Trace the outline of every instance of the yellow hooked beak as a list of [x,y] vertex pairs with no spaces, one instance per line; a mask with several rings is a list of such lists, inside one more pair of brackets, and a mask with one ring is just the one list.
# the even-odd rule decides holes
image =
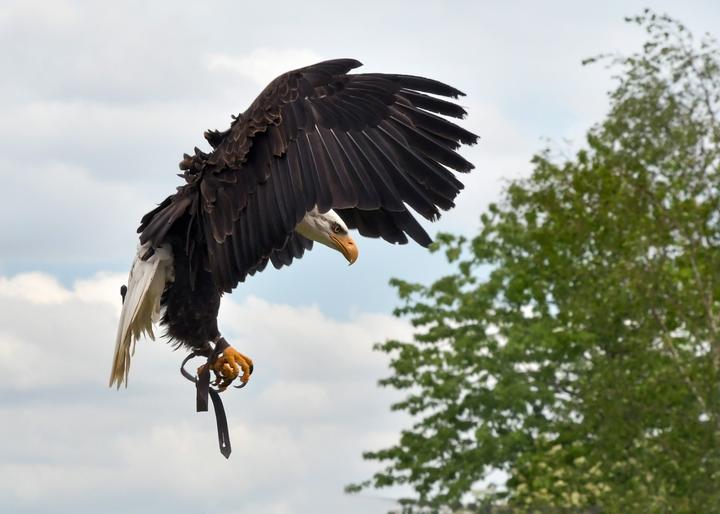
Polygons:
[[352,238],[348,235],[333,234],[329,237],[336,247],[345,257],[351,266],[358,258],[358,249]]

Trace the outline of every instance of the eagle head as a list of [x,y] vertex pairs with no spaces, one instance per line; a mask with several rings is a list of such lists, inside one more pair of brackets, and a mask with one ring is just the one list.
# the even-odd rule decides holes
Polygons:
[[324,213],[320,213],[316,208],[306,214],[302,221],[298,225],[295,230],[306,238],[313,240],[338,251],[343,254],[351,265],[358,259],[358,248],[354,241],[348,234],[348,227],[340,217],[334,211],[330,210]]

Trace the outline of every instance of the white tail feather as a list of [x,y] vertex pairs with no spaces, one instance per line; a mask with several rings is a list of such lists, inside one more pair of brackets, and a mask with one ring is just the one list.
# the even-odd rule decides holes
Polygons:
[[149,250],[149,244],[139,246],[131,269],[119,323],[109,386],[116,384],[118,388],[123,384],[127,385],[131,356],[134,352],[135,342],[145,333],[154,340],[152,324],[159,321],[161,297],[167,283],[173,280],[173,257],[170,245],[164,245],[156,249],[153,255],[146,260],[140,258]]

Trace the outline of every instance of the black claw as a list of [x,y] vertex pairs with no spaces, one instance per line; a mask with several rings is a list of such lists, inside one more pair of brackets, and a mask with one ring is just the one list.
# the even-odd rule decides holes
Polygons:
[[250,364],[249,368],[249,372],[250,376],[252,374],[254,369],[254,365],[252,364]]

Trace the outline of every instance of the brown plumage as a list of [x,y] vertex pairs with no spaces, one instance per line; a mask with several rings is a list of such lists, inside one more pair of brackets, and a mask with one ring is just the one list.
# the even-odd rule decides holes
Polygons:
[[213,150],[207,153],[195,148],[194,155],[185,155],[180,165],[185,183],[156,208],[143,217],[139,230],[144,260],[163,245],[171,245],[174,262],[174,282],[168,282],[162,301],[168,334],[179,343],[195,349],[218,337],[216,319],[221,293],[231,291],[239,282],[271,263],[277,268],[291,263],[313,244],[295,230],[313,208],[322,214],[332,209],[350,229],[357,229],[361,235],[403,244],[410,238],[425,247],[432,241],[410,210],[432,221],[451,206],[463,186],[452,171],[466,173],[474,166],[456,152],[462,144],[474,144],[478,137],[442,116],[460,118],[467,114],[463,108],[438,96],[458,98],[463,92],[432,79],[398,74],[348,74],[361,63],[351,59],[337,59],[288,72],[273,80],[244,112],[234,118],[229,129],[204,133]]
[[272,81],[245,112],[236,117],[227,131],[205,133],[214,150],[208,154],[196,149],[195,156],[186,155],[181,164],[187,184],[161,206],[144,217],[139,230],[142,241],[158,247],[175,220],[185,213],[191,216],[190,230],[203,236],[195,239],[206,247],[209,267],[220,290],[229,292],[275,250],[282,248],[305,213],[317,205],[321,212],[333,208],[364,236],[384,237],[392,242],[406,242],[403,232],[424,246],[431,240],[408,212],[407,205],[431,221],[439,215],[438,208],[449,209],[462,185],[445,166],[461,172],[470,171],[473,166],[454,151],[463,143],[474,144],[478,137],[430,111],[460,117],[466,113],[460,106],[422,93],[459,97],[463,93],[438,81],[412,76],[384,74],[345,74],[361,64],[348,58],[324,62],[284,74]]

